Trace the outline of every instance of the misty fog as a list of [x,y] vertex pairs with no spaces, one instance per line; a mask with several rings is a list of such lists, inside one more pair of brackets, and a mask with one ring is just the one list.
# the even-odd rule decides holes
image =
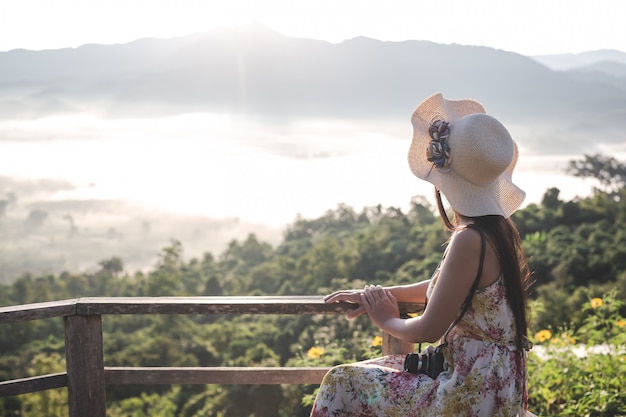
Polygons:
[[530,58],[491,48],[436,44],[422,41],[384,42],[361,37],[338,44],[285,37],[264,27],[247,27],[167,40],[146,39],[123,45],[95,45],[52,51],[15,51],[0,53],[0,282],[11,280],[21,273],[98,270],[98,262],[119,255],[128,272],[153,267],[160,250],[174,239],[181,240],[187,258],[222,253],[229,241],[254,233],[261,239],[277,245],[286,227],[300,216],[313,219],[343,203],[358,210],[379,204],[407,209],[413,195],[424,195],[431,201],[432,188],[411,175],[406,158],[412,135],[410,117],[417,103],[438,90],[449,98],[475,97],[509,128],[521,151],[514,181],[527,191],[526,204],[539,202],[549,187],[558,187],[564,200],[589,193],[593,184],[564,174],[566,163],[587,153],[602,153],[626,160],[626,81],[613,71],[555,71]]
[[[0,227],[0,273],[4,282],[26,271],[33,273],[96,270],[100,261],[119,255],[129,273],[154,266],[159,251],[174,239],[181,241],[187,258],[202,256],[206,251],[218,256],[232,239],[244,239],[250,232],[273,244],[279,243],[285,228],[299,216],[314,218],[344,202],[357,210],[378,204],[407,208],[413,195],[425,195],[430,201],[432,192],[430,186],[412,176],[405,159],[412,133],[409,121],[372,122],[349,120],[302,120],[283,125],[225,115],[193,114],[155,119],[105,119],[63,116],[27,121],[0,122]],[[581,156],[566,150],[560,155],[525,152],[526,137],[534,133],[512,125],[512,134],[517,134],[522,154],[514,180],[528,192],[527,203],[539,202],[546,189],[553,186],[561,189],[563,199],[584,193],[593,185],[565,175],[563,171],[568,159]]]

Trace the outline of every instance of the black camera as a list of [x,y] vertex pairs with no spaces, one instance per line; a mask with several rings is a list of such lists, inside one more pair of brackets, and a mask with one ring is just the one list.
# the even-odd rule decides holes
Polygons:
[[406,356],[404,364],[404,371],[415,374],[421,373],[427,375],[433,379],[435,379],[444,369],[444,359],[441,347],[437,347],[433,352],[429,352],[422,354],[414,353],[410,353]]

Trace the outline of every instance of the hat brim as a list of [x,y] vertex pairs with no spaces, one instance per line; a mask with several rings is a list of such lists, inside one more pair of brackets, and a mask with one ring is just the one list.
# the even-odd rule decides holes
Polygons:
[[429,182],[442,192],[454,210],[463,215],[473,217],[488,215],[501,215],[506,218],[510,216],[522,203],[526,193],[512,182],[512,174],[518,158],[518,146],[513,141],[515,152],[511,162],[503,173],[494,181],[488,184],[475,184],[460,176],[452,170],[448,172],[443,172],[436,168],[433,163],[427,160],[426,150],[431,140],[428,130],[431,124],[437,120],[444,120],[449,123],[469,115],[479,113],[486,113],[484,106],[472,99],[448,100],[440,93],[436,93],[422,102],[413,113],[411,120],[413,127],[413,137],[408,156],[410,169],[419,178]]

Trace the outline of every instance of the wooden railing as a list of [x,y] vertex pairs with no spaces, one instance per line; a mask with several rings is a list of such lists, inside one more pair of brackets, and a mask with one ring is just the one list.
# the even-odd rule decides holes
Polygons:
[[[69,417],[85,416],[106,417],[106,385],[119,384],[319,384],[328,368],[316,367],[104,367],[102,321],[102,315],[135,314],[195,315],[202,314],[345,314],[355,306],[347,303],[325,304],[320,296],[290,296],[286,297],[200,297],[84,298],[6,307],[0,308],[0,324],[14,323],[58,317],[64,317],[65,334],[66,372],[31,377],[0,382],[0,398],[51,389],[68,387]],[[383,334],[382,354],[405,353],[413,351],[413,345]],[[423,305],[402,303],[400,307],[403,313],[422,311]]]

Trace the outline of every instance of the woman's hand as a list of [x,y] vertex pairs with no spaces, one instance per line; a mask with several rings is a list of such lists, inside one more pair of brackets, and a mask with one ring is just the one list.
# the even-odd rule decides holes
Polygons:
[[363,292],[363,290],[341,290],[343,291],[338,291],[324,297],[324,301],[327,303],[330,303],[343,301],[356,304],[359,306],[346,314],[347,319],[352,319],[357,317],[365,313],[365,309],[361,304],[361,295]]
[[366,286],[360,296],[362,305],[372,321],[382,330],[384,330],[384,325],[388,320],[400,317],[400,314],[396,298],[391,292],[378,285],[376,286]]

